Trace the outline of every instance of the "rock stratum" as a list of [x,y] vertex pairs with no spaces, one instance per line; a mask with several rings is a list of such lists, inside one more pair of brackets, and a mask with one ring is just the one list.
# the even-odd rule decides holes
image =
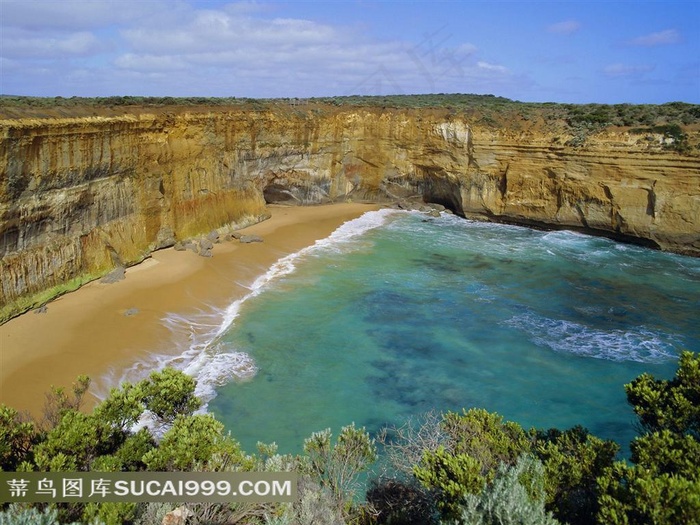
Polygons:
[[[483,125],[446,109],[302,108],[281,104],[263,109],[217,108],[129,108],[102,115],[13,116],[0,119],[0,321],[119,267],[139,263],[153,251],[223,226],[241,227],[267,217],[267,203],[307,205],[348,200],[386,202],[410,198],[443,204],[458,214],[541,227],[571,228],[633,241],[687,255],[700,256],[700,151],[681,153],[666,148],[668,137],[653,133],[642,136],[624,128],[608,128],[589,135],[584,144],[571,145],[574,135],[532,119],[504,127]],[[689,130],[691,139],[697,141],[698,131]]]

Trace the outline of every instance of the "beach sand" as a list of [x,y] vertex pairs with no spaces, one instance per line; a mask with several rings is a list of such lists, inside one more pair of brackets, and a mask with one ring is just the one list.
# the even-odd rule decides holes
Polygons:
[[[204,308],[224,308],[249,292],[248,286],[277,260],[325,238],[343,223],[379,207],[368,204],[345,203],[310,207],[270,207],[272,218],[244,229],[241,233],[261,235],[265,242],[245,244],[234,241],[216,244],[211,258],[201,257],[189,251],[179,252],[171,248],[156,252],[141,264],[128,269],[124,280],[111,284],[94,281],[49,303],[46,313],[29,312],[0,326],[0,402],[36,416],[41,414],[46,393],[52,385],[69,387],[80,374],[88,374],[99,391],[109,376],[118,376],[120,371],[147,357],[152,352],[176,352],[176,344],[169,349],[164,346],[173,343],[173,335],[162,322],[166,314],[175,313],[186,316]],[[86,403],[94,405],[96,398],[91,394]]]

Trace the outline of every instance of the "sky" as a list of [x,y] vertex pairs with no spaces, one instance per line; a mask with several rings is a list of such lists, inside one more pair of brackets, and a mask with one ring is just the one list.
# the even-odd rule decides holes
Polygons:
[[435,93],[491,94],[522,101],[580,103],[662,103],[674,101],[700,103],[700,1],[605,0],[531,1],[387,1],[373,0],[327,1],[125,0],[0,0],[0,93],[8,95],[53,96],[105,96],[306,97]]

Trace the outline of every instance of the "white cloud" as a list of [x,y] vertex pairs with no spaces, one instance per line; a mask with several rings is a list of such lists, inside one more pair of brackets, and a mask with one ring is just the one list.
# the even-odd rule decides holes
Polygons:
[[277,96],[285,96],[285,89],[317,83],[316,91],[326,88],[328,93],[349,93],[356,89],[381,89],[406,92],[441,90],[447,91],[456,89],[459,82],[477,78],[482,83],[490,77],[501,77],[508,72],[504,67],[484,63],[476,64],[473,58],[478,49],[470,43],[458,43],[454,46],[435,49],[431,46],[413,45],[398,41],[378,42],[343,26],[332,26],[304,19],[251,17],[248,10],[199,10],[188,20],[165,27],[144,21],[138,26],[125,30],[123,34],[132,51],[119,57],[115,63],[119,68],[140,71],[159,71],[171,69],[208,70],[205,74],[233,77],[238,85],[246,81],[254,82],[256,78],[276,79]]
[[603,72],[606,76],[615,78],[628,77],[640,77],[653,70],[655,67],[648,65],[631,65],[619,63],[614,64],[610,64],[603,69]]
[[4,58],[39,58],[44,59],[94,55],[106,49],[105,43],[100,41],[93,33],[84,31],[68,33],[39,33],[8,28],[4,31],[2,51]]
[[547,27],[547,31],[551,33],[566,35],[569,35],[574,33],[580,29],[581,25],[578,21],[572,20],[568,20],[552,24]]
[[681,39],[680,33],[674,29],[666,30],[638,37],[629,41],[630,45],[649,47],[661,45],[668,45],[680,43]]
[[[45,95],[105,95],[112,94],[232,96],[270,97],[433,92],[496,92],[527,80],[513,75],[506,67],[479,60],[477,47],[450,35],[436,46],[433,40],[416,44],[402,40],[376,40],[352,26],[317,22],[300,18],[274,17],[273,5],[242,1],[215,9],[198,9],[196,3],[128,0],[108,0],[47,2],[43,0],[32,2],[7,0],[12,15],[3,21],[2,50],[4,70],[12,64],[18,74],[3,89],[17,94],[32,84]],[[47,7],[44,13],[37,6]]]
[[182,70],[187,68],[187,62],[180,57],[152,55],[137,55],[128,53],[116,58],[115,65],[120,68],[125,70],[142,71],[167,71]]
[[17,27],[29,30],[41,30],[52,29],[73,31],[90,30],[96,27],[127,22],[151,16],[164,11],[175,11],[182,8],[180,1],[166,3],[162,0],[50,0],[2,0],[2,8],[3,26]]
[[496,65],[481,61],[477,62],[477,68],[487,71],[501,73],[508,73],[508,69],[504,66]]

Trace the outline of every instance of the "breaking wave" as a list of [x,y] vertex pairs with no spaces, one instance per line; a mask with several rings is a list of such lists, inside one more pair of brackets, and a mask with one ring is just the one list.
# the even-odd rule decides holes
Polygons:
[[641,326],[630,329],[619,329],[605,330],[566,320],[543,317],[530,313],[516,315],[503,324],[521,330],[528,334],[531,341],[540,347],[548,347],[556,352],[617,362],[628,361],[643,363],[661,363],[676,359],[677,355],[674,349],[678,343],[678,337]]
[[384,209],[365,213],[360,217],[344,223],[326,238],[319,240],[313,245],[279,259],[267,271],[248,286],[248,293],[225,308],[206,307],[193,314],[170,313],[162,321],[172,334],[172,344],[180,351],[163,353],[153,353],[119,373],[114,372],[105,377],[103,391],[97,390],[96,395],[101,398],[106,397],[109,388],[126,381],[135,382],[145,378],[152,372],[167,367],[172,367],[183,371],[197,380],[196,395],[206,404],[216,396],[216,388],[235,380],[243,381],[252,377],[258,372],[253,357],[244,352],[237,351],[232,345],[221,340],[221,336],[231,327],[238,315],[243,304],[294,271],[302,258],[330,252],[346,252],[363,246],[356,240],[365,233],[386,223],[390,216],[396,214],[396,210]]

